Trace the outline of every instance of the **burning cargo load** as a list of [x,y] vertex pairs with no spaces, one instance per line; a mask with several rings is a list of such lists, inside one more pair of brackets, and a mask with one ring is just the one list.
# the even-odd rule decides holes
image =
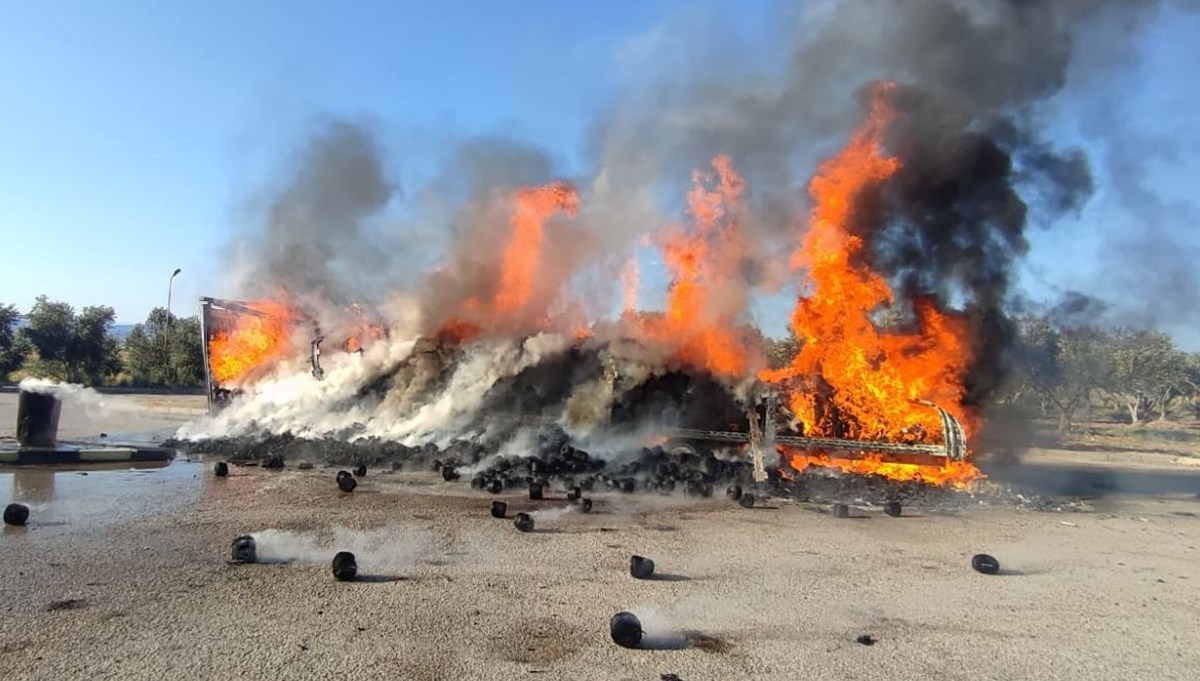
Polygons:
[[[967,129],[940,130],[930,139],[925,117],[939,113],[925,94],[893,83],[876,83],[868,90],[866,118],[841,150],[820,164],[808,187],[809,213],[788,244],[771,239],[748,206],[748,187],[731,157],[720,155],[695,175],[687,199],[688,225],[665,225],[629,247],[619,268],[624,301],[619,313],[597,313],[583,275],[593,214],[574,186],[563,181],[516,189],[502,199],[493,194],[469,212],[459,248],[409,292],[379,305],[401,313],[365,338],[339,307],[308,293],[224,306],[222,321],[212,325],[205,307],[210,395],[238,396],[207,419],[181,430],[180,438],[201,443],[236,438],[357,443],[428,454],[431,446],[470,454],[456,460],[471,467],[493,457],[531,457],[544,433],[561,433],[567,445],[619,461],[622,453],[684,441],[737,451],[759,482],[772,470],[785,477],[814,467],[959,488],[982,476],[969,459],[967,444],[980,427],[979,406],[996,383],[1009,327],[1001,309],[1007,266],[1019,250],[1023,212],[1006,151],[988,137]],[[769,360],[773,345],[750,322],[752,296],[791,285],[797,293],[789,325],[796,346],[790,356]],[[646,251],[658,253],[667,279],[662,310],[636,310]],[[356,352],[320,356],[323,328],[353,339]],[[590,265],[601,273],[613,259],[597,257]]]

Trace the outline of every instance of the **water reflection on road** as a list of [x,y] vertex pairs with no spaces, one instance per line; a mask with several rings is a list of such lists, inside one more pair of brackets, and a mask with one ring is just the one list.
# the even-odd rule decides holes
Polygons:
[[73,531],[129,521],[145,515],[164,511],[195,500],[199,496],[204,469],[201,464],[182,460],[171,462],[96,464],[78,466],[16,467],[0,468],[0,505],[17,502],[30,506],[29,530],[58,528]]

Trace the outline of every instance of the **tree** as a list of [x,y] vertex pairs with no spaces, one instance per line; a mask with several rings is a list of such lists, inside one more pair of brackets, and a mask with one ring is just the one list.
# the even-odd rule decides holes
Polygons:
[[203,381],[204,371],[199,319],[195,317],[180,319],[173,316],[168,320],[166,309],[156,308],[149,313],[145,322],[135,325],[125,340],[128,368],[134,383],[146,385],[200,385]]
[[36,351],[41,364],[39,368],[49,376],[79,383],[99,384],[106,377],[115,375],[121,368],[118,344],[109,332],[116,316],[111,307],[99,306],[86,307],[77,315],[72,307],[66,303],[51,301],[44,295],[39,297],[26,317],[26,324],[18,333]]
[[1115,333],[1105,355],[1105,390],[1128,411],[1131,424],[1138,424],[1146,410],[1154,408],[1160,419],[1167,419],[1167,408],[1172,395],[1187,384],[1187,356],[1177,349],[1171,338],[1166,333],[1122,328]]
[[16,325],[21,316],[15,305],[0,305],[0,381],[7,380],[9,374],[17,369],[24,363],[29,351],[29,344],[16,333]]
[[1088,404],[1092,391],[1101,387],[1105,372],[1103,350],[1109,341],[1108,336],[1100,330],[1088,327],[1058,329],[1045,317],[1027,317],[1019,321],[1020,333],[1016,355],[1020,380],[1043,399],[1043,404],[1052,406],[1058,411],[1060,432],[1067,432],[1078,410]]

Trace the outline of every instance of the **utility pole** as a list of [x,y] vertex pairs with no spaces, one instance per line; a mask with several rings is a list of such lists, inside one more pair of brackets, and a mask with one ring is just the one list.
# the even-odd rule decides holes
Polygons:
[[169,279],[165,326],[163,334],[164,379],[169,382],[172,378],[170,369],[169,340],[172,319],[171,310],[172,287],[174,278],[181,273],[181,268],[176,268],[171,275]]

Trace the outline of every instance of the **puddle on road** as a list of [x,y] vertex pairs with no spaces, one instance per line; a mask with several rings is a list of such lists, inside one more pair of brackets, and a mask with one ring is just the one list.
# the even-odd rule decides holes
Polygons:
[[12,466],[0,468],[0,507],[16,501],[30,507],[29,530],[54,528],[72,531],[122,523],[144,516],[168,510],[196,500],[202,492],[203,464],[179,458],[172,462],[123,463],[58,466]]

